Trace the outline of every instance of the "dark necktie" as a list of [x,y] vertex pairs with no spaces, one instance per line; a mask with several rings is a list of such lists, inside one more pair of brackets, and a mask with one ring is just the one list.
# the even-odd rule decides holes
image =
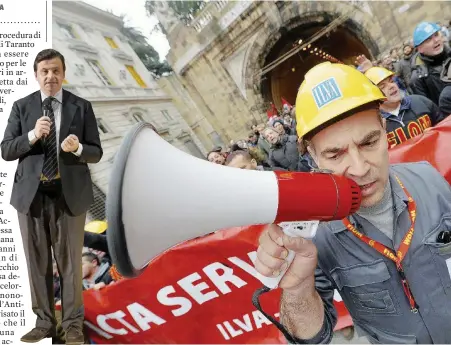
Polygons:
[[47,180],[51,180],[55,178],[58,172],[58,162],[57,151],[56,134],[56,130],[54,114],[52,103],[56,98],[49,97],[44,100],[43,105],[43,110],[46,111],[45,113],[50,119],[51,124],[50,131],[43,144],[44,148],[44,163],[43,167],[42,174]]

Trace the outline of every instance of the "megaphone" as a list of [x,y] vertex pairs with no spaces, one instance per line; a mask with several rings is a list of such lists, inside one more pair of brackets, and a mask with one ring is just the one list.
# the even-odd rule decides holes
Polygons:
[[[136,125],[127,133],[115,157],[109,183],[107,202],[108,241],[109,253],[120,274],[126,277],[134,277],[140,274],[153,259],[168,249],[185,241],[227,228],[260,224],[305,221],[326,221],[344,218],[359,209],[361,200],[360,189],[356,183],[344,177],[327,173],[313,173],[243,170],[216,164],[197,158],[174,147],[159,136],[148,123],[143,122]],[[276,287],[278,280],[264,284],[270,287]]]

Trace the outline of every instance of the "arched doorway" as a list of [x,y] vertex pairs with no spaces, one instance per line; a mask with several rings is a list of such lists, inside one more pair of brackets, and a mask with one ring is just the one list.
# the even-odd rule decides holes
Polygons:
[[[336,58],[346,64],[354,64],[355,59],[358,55],[363,54],[370,58],[374,56],[374,46],[369,48],[355,32],[357,31],[352,22],[347,22],[345,25],[339,26],[293,56],[281,63],[269,72],[262,76],[261,81],[261,93],[265,102],[273,102],[279,110],[282,105],[281,99],[282,97],[294,106],[297,92],[303,80],[305,73],[314,66],[322,62],[327,61],[322,56],[328,54]],[[289,30],[283,28],[280,37],[266,56],[264,66],[266,66],[274,61],[297,45],[299,45],[299,41],[305,42],[316,33],[325,27],[327,23],[310,22],[310,23],[301,25]]]

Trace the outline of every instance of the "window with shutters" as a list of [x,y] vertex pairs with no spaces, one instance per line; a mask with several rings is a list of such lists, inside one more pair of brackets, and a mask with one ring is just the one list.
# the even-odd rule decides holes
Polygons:
[[132,113],[134,114],[132,115],[136,122],[145,122],[143,118],[143,115],[141,113],[137,112],[136,113]]
[[58,23],[58,25],[66,38],[73,39],[79,39],[79,37],[72,25],[68,24]]
[[116,43],[113,38],[105,36],[104,38],[111,48],[116,49],[118,49],[119,48],[117,44]]
[[102,118],[96,118],[98,128],[100,133],[105,134],[109,133],[110,131],[106,124],[105,123]]
[[143,81],[141,77],[136,71],[134,67],[130,65],[125,65],[125,66],[129,72],[135,80],[140,87],[147,88],[147,86],[144,81]]
[[172,117],[167,110],[162,110],[161,112],[166,120],[169,121],[173,121],[173,118]]
[[96,75],[102,82],[105,85],[109,86],[113,86],[114,84],[113,83],[107,74],[104,69],[97,60],[86,59],[86,61]]

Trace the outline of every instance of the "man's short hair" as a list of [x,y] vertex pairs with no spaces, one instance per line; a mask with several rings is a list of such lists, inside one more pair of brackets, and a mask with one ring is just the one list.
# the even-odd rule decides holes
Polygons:
[[91,262],[96,261],[97,265],[100,265],[100,261],[98,257],[98,256],[91,252],[87,252],[82,254],[82,258],[85,257],[86,257],[89,262]]
[[268,127],[265,127],[262,131],[263,136],[268,130],[272,131],[278,134],[279,134],[275,129],[275,128],[271,126],[266,126]]
[[250,161],[253,159],[249,152],[244,150],[237,150],[230,153],[227,158],[225,164],[226,165],[230,164],[235,158],[240,156],[244,158],[246,160]]
[[64,56],[59,52],[57,50],[51,49],[47,49],[40,51],[37,55],[34,62],[34,72],[37,72],[37,67],[39,63],[43,61],[48,60],[55,58],[59,58],[62,62],[63,70],[66,71],[66,68]]

